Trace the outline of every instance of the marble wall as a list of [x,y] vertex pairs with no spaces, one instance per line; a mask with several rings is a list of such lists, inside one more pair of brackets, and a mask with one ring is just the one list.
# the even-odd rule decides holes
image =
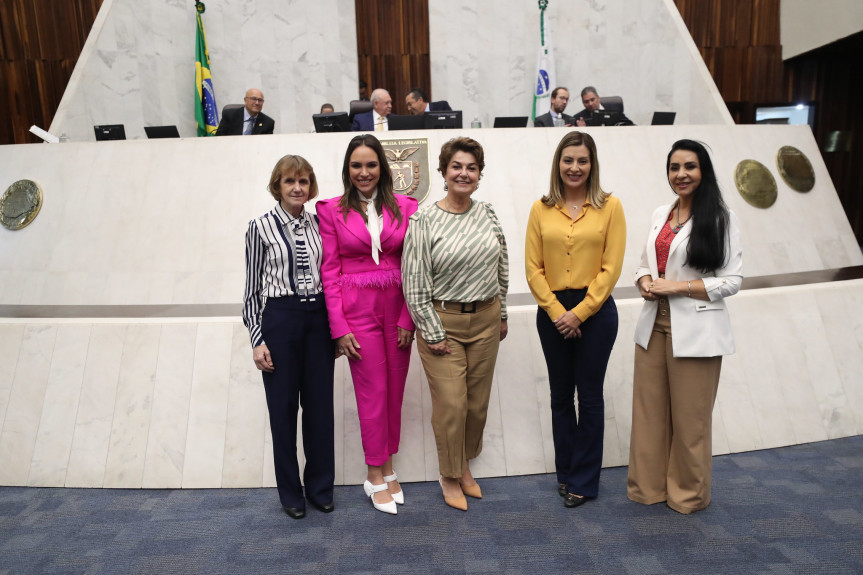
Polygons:
[[[325,100],[344,110],[357,93],[356,13],[352,0],[258,0],[209,1],[204,17],[218,106],[241,102],[247,87],[261,87],[266,97],[264,112],[276,119],[276,133],[307,133],[312,127],[311,117]],[[583,86],[593,84],[604,94],[623,97],[627,115],[638,124],[649,124],[653,111],[677,111],[677,124],[732,124],[731,118],[672,0],[553,0],[547,11],[547,25],[554,43],[558,83],[568,86],[575,97]],[[190,2],[175,0],[136,2],[132,0],[105,0],[50,128],[55,135],[65,134],[73,141],[94,141],[93,124],[124,123],[128,139],[145,138],[143,126],[176,124],[182,136],[194,136],[194,83],[195,15]],[[431,92],[436,99],[446,99],[464,114],[466,126],[475,115],[488,127],[495,116],[530,115],[539,37],[539,12],[536,3],[519,0],[434,0],[429,3],[431,70]],[[407,86],[385,86],[399,99]],[[577,97],[567,110],[573,114],[582,108]]]
[[[358,83],[354,0],[210,0],[203,18],[208,41],[216,100],[219,108],[230,103],[241,103],[247,87],[261,88],[266,101],[262,110],[276,120],[276,133],[312,131],[312,113],[318,113],[323,102],[332,102],[339,109],[356,96]],[[194,2],[182,0],[163,0],[143,2],[132,0],[104,0],[49,131],[57,135],[64,133],[73,141],[94,141],[93,124],[125,124],[127,139],[145,138],[144,126],[176,124],[182,137],[196,135],[194,110],[195,24]]]
[[[263,387],[251,359],[246,329],[235,317],[204,320],[140,322],[126,320],[80,321],[0,320],[0,485],[130,488],[210,488],[274,486],[272,452]],[[714,454],[734,453],[863,434],[863,279],[829,284],[744,291],[728,300],[738,351],[724,359],[713,424]],[[470,466],[478,477],[554,472],[547,374],[535,327],[535,306],[510,307],[510,333],[500,348],[482,454]],[[604,467],[627,465],[631,425],[633,352],[632,335],[642,301],[637,298],[617,300],[621,324],[605,383]],[[430,396],[418,356],[414,350],[404,401],[402,444],[394,463],[403,481],[433,481],[439,476],[431,419]],[[359,484],[366,478],[354,394],[345,358],[337,361],[335,391],[337,484]]]
[[[677,111],[676,124],[733,124],[730,115],[672,0],[551,0],[546,11],[546,29],[550,30],[555,57],[557,85],[568,86],[572,97],[567,112],[573,115],[582,109],[579,93],[584,86],[594,85],[601,95],[623,97],[626,115],[639,125],[649,124],[654,111]],[[467,3],[454,0],[430,1],[431,74],[433,98],[448,100],[454,108],[463,110],[466,120],[478,116],[485,126],[491,126],[495,116],[530,115],[539,41],[540,13],[536,3],[517,0],[481,0]]]
[[781,0],[780,5],[780,29],[783,59],[788,59],[854,34],[863,30],[863,4],[857,0],[835,0],[819,3],[814,11],[812,3],[806,0]]
[[[340,169],[349,134],[297,134],[255,138],[224,138],[0,146],[0,189],[23,177],[37,181],[46,193],[40,217],[19,233],[0,229],[0,304],[38,305],[236,304],[241,301],[244,269],[243,238],[248,221],[271,208],[273,200],[265,189],[273,165],[285,153],[301,153],[315,166],[323,198],[341,194]],[[808,126],[669,126],[665,127],[589,128],[598,145],[603,187],[621,198],[628,221],[627,248],[620,285],[630,285],[653,208],[674,199],[664,175],[665,157],[672,142],[683,136],[709,142],[726,199],[742,221],[746,275],[755,276],[835,268],[863,263],[859,249]],[[545,192],[552,154],[564,130],[483,129],[479,130],[402,132],[399,138],[427,137],[432,160],[445,141],[458,133],[474,136],[485,146],[487,167],[476,197],[494,203],[510,245],[512,293],[528,293],[523,273],[523,242],[530,205]],[[771,169],[778,181],[779,198],[769,210],[752,208],[737,194],[733,179],[735,164],[746,158],[756,159]],[[776,175],[775,154],[782,145],[795,145],[810,157],[818,180],[814,189],[805,195],[793,191]],[[442,177],[433,171],[430,198],[442,197]]]

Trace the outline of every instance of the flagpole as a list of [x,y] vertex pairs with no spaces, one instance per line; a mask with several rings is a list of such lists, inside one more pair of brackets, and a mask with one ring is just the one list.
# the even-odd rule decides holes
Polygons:
[[540,9],[540,27],[541,45],[545,47],[544,24],[544,17],[545,11],[548,5],[549,0],[538,0],[538,4]]
[[549,54],[549,48],[546,42],[545,24],[544,20],[545,12],[549,4],[549,0],[538,0],[538,6],[540,10],[540,43],[538,60],[537,65],[537,75],[534,80],[533,103],[531,114],[531,122],[536,119],[538,108],[539,99],[543,99],[542,105],[543,109],[548,99],[547,91],[552,87],[545,84],[554,81],[552,77],[554,74],[552,70],[545,68],[549,67],[553,68],[553,61]]
[[204,3],[199,0],[195,0],[196,20],[196,52],[195,75],[195,116],[198,136],[210,136],[216,133],[219,122],[218,111],[215,99],[206,36],[201,16],[206,10]]

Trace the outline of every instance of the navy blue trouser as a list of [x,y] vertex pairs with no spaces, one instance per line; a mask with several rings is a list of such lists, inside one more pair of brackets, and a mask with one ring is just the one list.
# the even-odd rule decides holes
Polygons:
[[[547,367],[551,396],[552,430],[555,449],[555,463],[558,482],[567,484],[570,493],[588,497],[597,497],[603,452],[604,410],[603,386],[608,361],[618,331],[618,315],[614,300],[610,296],[601,308],[580,326],[582,338],[566,339],[559,333],[546,312],[540,307],[537,313],[537,328]],[[587,289],[555,291],[559,302],[568,310],[574,308],[585,296]],[[574,400],[577,392],[578,414],[575,409]]]
[[303,408],[302,422],[303,444],[306,461],[303,477],[306,498],[320,504],[332,503],[334,478],[334,417],[333,410],[334,346],[330,336],[327,313],[322,293],[311,299],[295,296],[267,299],[262,316],[262,334],[274,364],[274,373],[262,372],[269,414],[272,435],[276,481],[281,505],[304,509],[305,505],[296,452],[298,408]]

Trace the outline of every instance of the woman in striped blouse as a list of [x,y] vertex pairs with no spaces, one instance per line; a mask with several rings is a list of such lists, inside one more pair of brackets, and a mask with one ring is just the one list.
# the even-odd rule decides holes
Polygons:
[[507,334],[506,294],[508,287],[508,254],[502,228],[490,204],[472,200],[471,195],[477,189],[484,164],[483,148],[471,138],[456,138],[443,145],[439,159],[439,169],[445,180],[446,197],[411,216],[405,244],[402,266],[406,301],[419,333],[418,350],[428,379],[433,406],[432,423],[437,446],[443,496],[447,505],[467,511],[466,495],[481,499],[482,493],[470,470],[469,461],[480,454],[495,363],[500,342]]
[[[319,194],[316,179],[312,166],[301,156],[287,155],[278,161],[272,172],[268,189],[277,202],[273,210],[250,222],[246,236],[246,279],[243,314],[243,320],[250,333],[255,365],[262,373],[271,426],[277,488],[283,509],[292,518],[299,519],[305,516],[305,500],[323,512],[333,511],[334,454],[333,380],[334,348],[331,340],[321,281],[322,245],[316,217],[305,210],[304,204]],[[304,476],[305,494],[300,481],[296,450],[298,405],[303,407],[303,444],[306,461]]]

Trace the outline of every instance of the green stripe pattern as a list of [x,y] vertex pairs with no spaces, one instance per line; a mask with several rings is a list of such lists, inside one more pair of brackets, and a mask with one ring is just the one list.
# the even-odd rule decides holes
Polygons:
[[432,203],[411,216],[405,241],[402,262],[402,277],[405,296],[410,313],[420,333],[428,343],[437,343],[447,338],[440,319],[433,307],[432,300],[467,302],[486,300],[496,295],[500,295],[502,319],[507,319],[506,296],[509,280],[507,246],[501,225],[491,205],[485,202],[473,201],[469,210],[459,214],[449,212]]

